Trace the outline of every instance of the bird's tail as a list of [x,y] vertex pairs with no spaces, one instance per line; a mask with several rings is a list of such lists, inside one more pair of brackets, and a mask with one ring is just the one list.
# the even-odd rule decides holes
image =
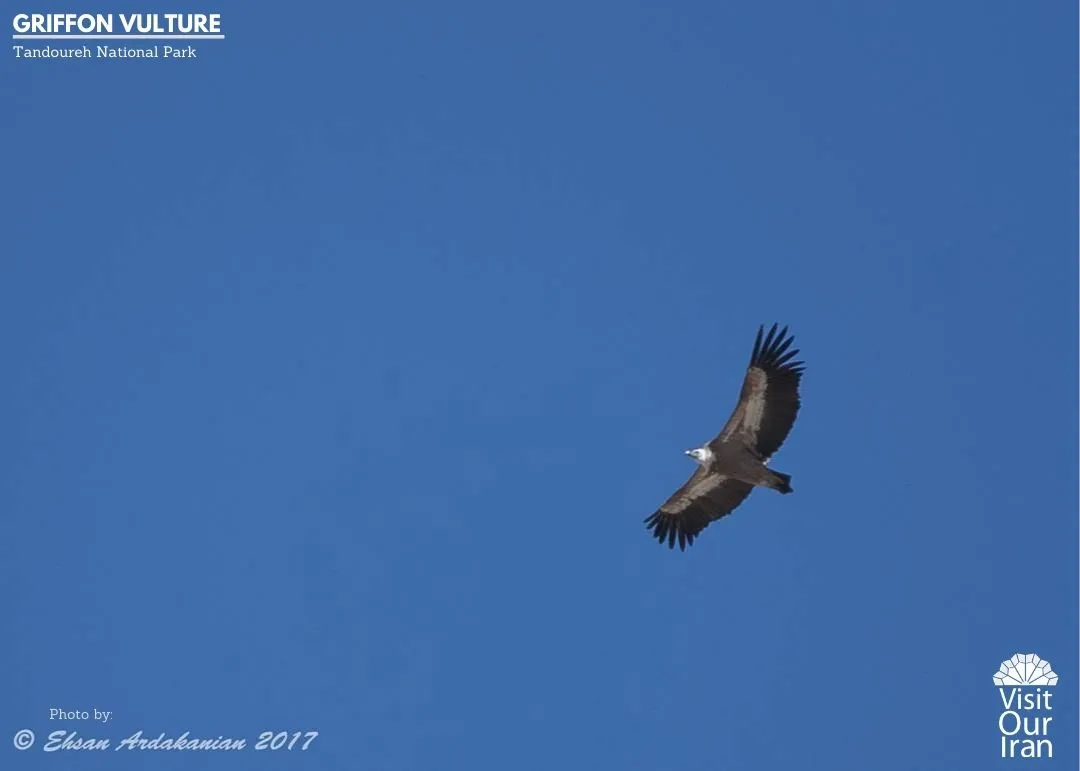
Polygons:
[[774,478],[768,486],[783,494],[788,494],[794,492],[790,484],[791,480],[791,475],[770,470]]

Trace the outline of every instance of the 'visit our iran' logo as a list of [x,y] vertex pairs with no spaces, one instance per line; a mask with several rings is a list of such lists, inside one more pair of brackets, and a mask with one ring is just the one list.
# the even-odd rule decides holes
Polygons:
[[998,725],[1001,735],[1001,758],[1026,758],[1053,757],[1053,745],[1049,735],[1053,708],[1051,687],[1057,684],[1058,678],[1047,661],[1042,660],[1038,655],[1018,653],[1003,662],[992,678],[999,692],[1003,708],[998,720]]

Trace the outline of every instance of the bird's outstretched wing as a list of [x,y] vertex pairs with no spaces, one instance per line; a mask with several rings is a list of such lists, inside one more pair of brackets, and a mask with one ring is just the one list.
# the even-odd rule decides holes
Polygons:
[[670,548],[674,548],[677,540],[681,550],[693,543],[694,538],[711,522],[728,514],[738,506],[751,493],[751,485],[699,467],[687,482],[677,491],[652,515],[645,520],[646,525],[662,545],[666,540]]
[[794,423],[800,407],[799,386],[805,367],[803,361],[793,361],[799,349],[789,350],[795,338],[787,334],[788,327],[779,330],[775,323],[765,336],[763,325],[759,328],[737,406],[720,433],[709,445],[714,446],[737,436],[764,461],[770,458],[785,441]]

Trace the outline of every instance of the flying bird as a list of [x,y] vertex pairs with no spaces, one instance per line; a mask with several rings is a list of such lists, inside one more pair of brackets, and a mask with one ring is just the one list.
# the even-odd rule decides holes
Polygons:
[[759,327],[737,406],[718,436],[705,446],[685,451],[699,466],[690,479],[644,522],[661,544],[666,541],[672,549],[677,541],[682,551],[712,522],[730,513],[744,501],[754,487],[767,487],[784,494],[793,493],[790,475],[770,469],[767,464],[789,435],[800,407],[799,388],[805,362],[793,360],[800,350],[791,348],[795,338],[775,323],[766,336],[764,326]]

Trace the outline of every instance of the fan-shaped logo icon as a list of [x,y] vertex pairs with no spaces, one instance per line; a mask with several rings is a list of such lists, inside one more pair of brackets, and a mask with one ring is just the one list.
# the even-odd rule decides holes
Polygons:
[[1052,669],[1050,663],[1042,659],[1034,653],[1025,654],[1018,653],[1002,662],[998,671],[993,676],[994,684],[999,687],[1016,686],[1056,686],[1059,677]]

